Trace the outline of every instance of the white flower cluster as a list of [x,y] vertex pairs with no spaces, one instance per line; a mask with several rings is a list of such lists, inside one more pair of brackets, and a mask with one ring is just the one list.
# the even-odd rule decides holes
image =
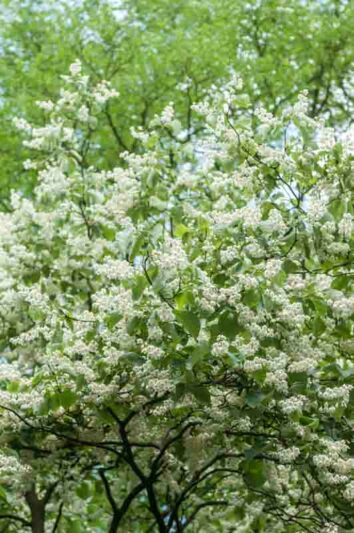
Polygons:
[[75,77],[76,76],[80,75],[82,71],[82,66],[81,61],[77,59],[76,61],[69,66],[69,71],[71,75]]
[[280,392],[285,393],[288,391],[288,375],[287,371],[288,357],[284,352],[277,352],[270,348],[267,352],[267,373],[265,381],[266,384],[273,386]]
[[127,318],[132,317],[137,312],[134,306],[131,291],[122,287],[113,287],[108,290],[105,288],[95,293],[92,297],[95,307],[99,313],[105,314],[120,313]]
[[252,356],[255,355],[259,348],[260,344],[258,340],[256,338],[252,337],[248,343],[239,343],[239,338],[237,337],[234,342],[235,346],[244,357],[247,358]]
[[96,265],[95,269],[98,274],[110,280],[121,280],[133,278],[135,274],[135,267],[131,265],[128,261],[124,260],[120,260],[112,258],[106,258],[103,264]]
[[182,270],[188,267],[189,263],[188,258],[180,240],[172,237],[167,237],[161,250],[154,250],[152,253],[152,257],[155,263],[161,271],[167,270],[166,271]]
[[283,321],[288,323],[296,327],[302,327],[306,318],[303,312],[303,308],[301,303],[297,302],[293,303],[290,303],[284,308],[282,310],[279,314],[279,318]]
[[163,357],[164,355],[164,351],[160,347],[145,343],[142,347],[142,352],[152,359],[159,359]]
[[74,135],[74,131],[71,127],[65,126],[63,122],[58,120],[54,120],[45,127],[35,128],[31,128],[31,139],[23,142],[26,147],[35,150],[51,149],[60,144],[66,143],[73,144],[75,140]]
[[342,297],[337,300],[333,302],[333,310],[336,316],[340,317],[345,319],[350,317],[354,312],[354,297]]
[[312,196],[309,200],[307,209],[308,217],[311,222],[318,222],[322,218],[325,213],[327,209],[327,205],[328,199],[323,193],[322,195]]
[[325,525],[322,529],[323,533],[339,533],[339,529],[337,525],[333,524],[325,524]]
[[345,213],[340,221],[339,220],[338,226],[338,230],[341,235],[346,239],[350,239],[354,229],[354,221],[353,216],[349,213]]
[[345,485],[344,493],[346,498],[350,499],[353,482],[350,477],[354,470],[354,459],[350,457],[341,457],[346,454],[348,450],[348,444],[344,441],[334,441],[323,439],[321,439],[321,444],[324,448],[323,453],[313,455],[313,462],[325,480],[330,485]]
[[220,255],[221,262],[222,264],[226,264],[235,260],[238,256],[239,252],[236,246],[231,246],[223,250],[221,250]]
[[6,362],[0,362],[0,380],[16,381],[21,379],[21,374],[16,364],[10,364]]
[[23,464],[14,456],[0,452],[0,478],[3,483],[8,484],[8,483],[15,484],[20,484],[29,480],[32,472],[32,470],[30,466]]
[[301,395],[296,395],[298,396],[293,396],[285,400],[280,401],[279,403],[282,410],[285,414],[300,413],[301,413],[304,406],[306,402],[306,397]]
[[274,277],[281,271],[282,265],[282,261],[278,259],[272,259],[268,260],[265,266],[264,273],[265,277],[269,279],[273,278]]
[[295,446],[291,446],[293,447],[284,448],[276,452],[273,452],[275,457],[277,457],[280,461],[285,463],[285,464],[294,462],[300,455],[300,449]]
[[354,481],[350,481],[352,482],[348,483],[344,492],[344,496],[347,500],[351,502],[354,501]]
[[225,336],[218,336],[217,340],[214,343],[212,347],[212,353],[214,356],[219,357],[227,355],[229,350],[229,343]]
[[48,112],[52,111],[54,107],[54,103],[52,101],[48,100],[49,101],[37,101],[36,103],[39,108],[47,112]]
[[265,359],[260,357],[255,357],[252,359],[248,359],[244,362],[244,366],[243,367],[245,371],[245,372],[249,373],[256,372],[267,366],[267,363]]
[[327,402],[335,402],[337,405],[344,406],[348,405],[350,397],[350,393],[354,386],[346,384],[339,387],[335,387],[329,388],[329,387],[319,391],[318,396]]
[[96,102],[101,105],[105,104],[107,101],[115,97],[119,97],[119,94],[117,90],[111,88],[109,82],[105,81],[101,81],[94,89],[92,95]]
[[167,126],[171,124],[174,118],[175,114],[173,103],[169,103],[164,109],[162,113],[161,112],[160,120],[162,125]]

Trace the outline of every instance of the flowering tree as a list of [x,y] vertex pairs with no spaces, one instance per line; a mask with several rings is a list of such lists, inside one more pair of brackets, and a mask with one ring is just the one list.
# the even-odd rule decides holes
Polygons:
[[131,131],[138,145],[135,153],[124,152],[121,166],[102,172],[89,163],[102,148],[91,140],[109,100],[120,97],[105,81],[93,86],[77,61],[71,67],[57,101],[38,102],[49,118],[45,127],[33,127],[21,118],[15,124],[26,135],[25,146],[35,154],[24,166],[37,173],[38,181],[32,200],[13,191],[10,212],[1,214],[0,255],[0,284],[2,360],[0,366],[1,393],[0,520],[6,531],[61,532],[97,531],[168,532],[196,531],[340,532],[354,528],[353,427],[352,391],[353,381],[353,255],[353,131],[339,133],[309,116],[307,95],[301,93],[295,105],[273,116],[260,106],[254,112],[237,76],[193,108],[199,117],[199,136],[183,129],[171,104],[145,128]]

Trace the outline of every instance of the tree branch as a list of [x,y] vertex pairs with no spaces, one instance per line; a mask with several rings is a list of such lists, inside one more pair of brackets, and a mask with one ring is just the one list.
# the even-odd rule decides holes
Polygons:
[[16,515],[8,514],[0,514],[0,520],[2,519],[6,519],[10,520],[17,521],[23,524],[23,526],[31,528],[31,523],[27,520],[23,518]]

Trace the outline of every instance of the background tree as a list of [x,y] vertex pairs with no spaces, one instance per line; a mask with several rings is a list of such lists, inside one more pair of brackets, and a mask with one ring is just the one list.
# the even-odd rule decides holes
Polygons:
[[352,43],[353,8],[346,2],[257,2],[183,1],[172,4],[165,1],[109,2],[3,2],[1,71],[2,87],[2,201],[0,249],[2,451],[0,458],[0,523],[5,531],[163,531],[346,531],[353,529],[352,428],[352,238]]
[[134,151],[138,146],[131,135],[130,127],[144,126],[171,101],[175,103],[176,112],[184,128],[193,131],[195,115],[191,104],[203,98],[206,89],[223,79],[227,79],[233,69],[242,76],[254,111],[260,102],[272,112],[294,102],[300,90],[309,90],[311,116],[325,115],[333,125],[351,120],[353,109],[353,95],[350,85],[353,61],[352,30],[354,19],[351,3],[346,1],[317,1],[306,4],[299,0],[269,0],[262,2],[240,2],[232,0],[179,0],[172,3],[167,0],[131,0],[124,2],[86,0],[79,2],[37,0],[33,2],[3,0],[2,5],[0,73],[2,98],[1,117],[2,197],[4,202],[11,187],[19,187],[29,193],[36,178],[30,174],[24,178],[22,165],[27,155],[12,124],[13,115],[37,122],[43,119],[41,110],[35,105],[36,101],[54,97],[59,78],[76,58],[80,59],[94,80],[107,79],[121,93],[121,100],[109,104],[92,140],[104,148],[94,155],[95,164],[107,168],[116,164],[117,152]]

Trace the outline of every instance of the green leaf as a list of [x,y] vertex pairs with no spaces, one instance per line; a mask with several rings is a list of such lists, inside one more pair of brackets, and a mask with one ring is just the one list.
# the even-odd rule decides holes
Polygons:
[[185,383],[179,383],[176,385],[175,396],[177,400],[178,400],[182,398],[186,392],[186,387]]
[[76,490],[76,494],[80,497],[79,498],[86,500],[90,495],[90,486],[88,482],[86,480],[79,485],[78,486]]
[[138,300],[142,295],[148,283],[145,277],[146,276],[136,276],[134,280],[134,285],[132,288],[132,292],[133,298],[134,300]]
[[289,378],[288,378],[292,393],[302,394],[306,394],[307,390],[308,375],[304,372],[302,373],[289,373]]
[[350,282],[350,276],[347,276],[343,275],[341,276],[337,276],[333,281],[330,286],[334,289],[338,290],[342,290],[347,288]]
[[313,322],[313,330],[316,335],[319,336],[326,330],[326,326],[322,319],[321,318],[317,316]]
[[221,335],[223,335],[231,340],[235,338],[236,334],[242,330],[238,323],[237,316],[231,313],[225,312],[220,315],[218,322],[219,331]]
[[7,494],[5,489],[3,488],[5,487],[0,486],[0,499],[6,501],[7,501]]
[[349,321],[342,320],[337,323],[334,331],[334,335],[337,337],[345,339],[350,339],[352,338],[351,329],[351,325],[350,321]]
[[126,329],[129,335],[133,335],[137,330],[139,330],[141,324],[141,320],[137,317],[133,317],[128,323]]
[[174,229],[174,233],[176,237],[180,238],[184,235],[190,231],[190,230],[188,227],[181,223],[182,224],[177,224],[175,228]]
[[300,416],[299,419],[299,423],[302,425],[310,427],[316,430],[319,425],[319,421],[318,418],[305,416]]
[[291,273],[296,272],[299,270],[299,266],[294,262],[288,259],[287,259],[283,262],[282,267],[282,269],[287,273]]
[[76,401],[77,397],[76,393],[68,389],[58,394],[58,398],[60,405],[64,407],[64,408],[68,408],[72,406]]
[[144,243],[145,243],[145,237],[143,236],[139,236],[136,240],[132,248],[130,255],[130,259],[132,260],[137,256],[138,256]]
[[175,298],[176,306],[177,310],[183,310],[188,304],[192,304],[193,302],[193,296],[191,292],[189,291],[185,291],[178,294]]
[[203,359],[206,355],[210,353],[210,347],[208,343],[209,342],[203,341],[195,347],[192,352],[191,356],[191,360],[193,365],[197,363]]
[[7,384],[7,390],[10,392],[18,392],[20,387],[20,383],[16,381],[13,381]]
[[71,518],[70,521],[66,527],[66,532],[69,533],[83,533],[83,530],[81,525],[82,523],[80,519],[72,520]]
[[241,463],[242,468],[244,472],[244,476],[247,483],[251,486],[255,488],[259,488],[263,486],[267,479],[266,467],[264,461],[260,459],[249,459],[251,460],[246,460]]
[[259,452],[259,450],[258,449],[254,447],[250,447],[245,450],[244,455],[246,459],[246,460],[250,460],[255,458]]
[[33,308],[31,308],[28,310],[28,314],[33,321],[40,321],[44,319],[45,315],[45,314],[42,310]]
[[182,323],[185,329],[192,335],[196,338],[199,334],[200,328],[200,321],[199,319],[193,312],[189,311],[175,311],[176,316]]
[[109,329],[113,329],[116,324],[117,324],[120,319],[121,321],[122,315],[119,313],[111,313],[105,320],[106,324]]
[[110,241],[114,241],[116,236],[116,232],[113,228],[105,226],[101,226],[101,232],[104,238]]
[[338,221],[342,218],[346,208],[345,203],[343,200],[338,198],[330,203],[329,211],[335,218]]
[[245,401],[247,405],[253,408],[261,404],[261,403],[265,396],[261,391],[253,391],[251,390],[246,394]]
[[259,293],[255,290],[254,289],[250,289],[246,291],[245,292],[243,298],[243,303],[252,308],[256,308],[259,303],[260,299]]
[[235,104],[237,107],[244,108],[248,108],[251,104],[250,98],[249,95],[244,93],[237,96],[235,100]]
[[354,388],[352,388],[352,390],[350,392],[349,405],[353,407],[354,407]]
[[327,313],[328,307],[327,303],[322,299],[320,298],[312,298],[311,300],[313,303],[316,310],[319,314],[323,316],[324,315]]
[[200,403],[206,404],[210,404],[210,393],[207,387],[206,386],[196,385],[189,385],[188,388],[190,391]]
[[85,341],[89,343],[90,342],[97,336],[97,331],[93,329],[94,330],[89,330],[85,335]]

